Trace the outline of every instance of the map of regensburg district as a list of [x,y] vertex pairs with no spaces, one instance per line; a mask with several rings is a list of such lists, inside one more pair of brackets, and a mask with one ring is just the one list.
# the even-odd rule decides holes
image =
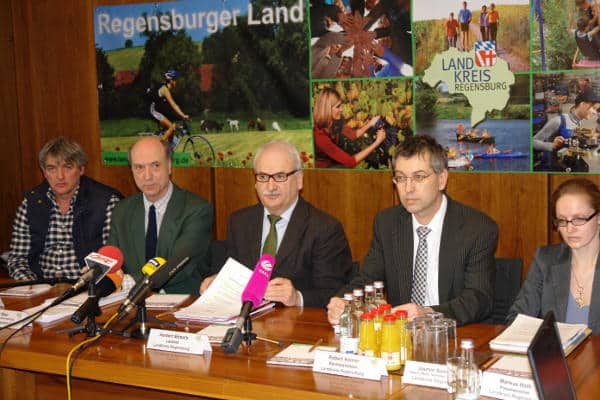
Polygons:
[[446,83],[450,94],[460,93],[466,96],[472,108],[470,121],[472,128],[485,119],[486,111],[501,110],[505,107],[509,97],[510,87],[515,81],[515,77],[509,69],[508,63],[498,57],[493,49],[478,49],[468,52],[462,52],[455,48],[450,49],[435,56],[430,66],[425,72],[423,81],[433,88],[440,82]]

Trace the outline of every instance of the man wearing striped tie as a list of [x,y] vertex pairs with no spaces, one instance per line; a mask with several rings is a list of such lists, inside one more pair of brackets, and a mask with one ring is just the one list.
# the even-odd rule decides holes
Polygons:
[[[294,144],[284,141],[272,141],[257,150],[254,162],[255,190],[261,203],[236,211],[229,219],[227,235],[227,254],[249,268],[253,269],[261,254],[268,253],[275,257],[276,263],[264,297],[266,300],[279,302],[287,306],[324,307],[329,299],[341,287],[347,283],[352,267],[351,251],[342,226],[338,220],[311,205],[299,195],[303,185],[302,159]],[[214,279],[214,275],[205,279],[200,288],[202,294]]]
[[[349,285],[338,292],[338,296],[346,290],[379,280],[385,281],[389,303],[397,309],[407,310],[409,318],[434,310],[456,320],[459,325],[483,320],[492,310],[495,269],[494,255],[498,234],[497,224],[483,213],[454,201],[444,193],[448,178],[446,151],[430,136],[413,136],[405,139],[397,148],[393,157],[394,173],[392,180],[396,187],[402,205],[385,209],[376,215],[373,227],[373,238],[359,274]],[[333,324],[337,323],[344,304],[340,297],[333,297],[328,304],[328,319]]]

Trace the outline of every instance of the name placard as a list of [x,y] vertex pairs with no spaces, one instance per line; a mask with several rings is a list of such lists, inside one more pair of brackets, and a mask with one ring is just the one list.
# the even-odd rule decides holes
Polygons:
[[[27,313],[20,311],[11,310],[7,310],[3,309],[4,310],[0,310],[0,328],[13,323],[27,317],[28,315]],[[12,329],[17,329],[26,324],[24,323],[20,323],[9,327]],[[28,325],[31,325],[30,321]]]
[[402,382],[406,384],[411,384],[438,388],[447,389],[447,369],[446,365],[407,360],[405,366]]
[[537,400],[538,398],[537,391],[533,379],[529,378],[513,376],[492,372],[485,371],[483,374],[480,394],[483,396],[487,396],[505,400]]
[[205,352],[212,352],[212,350],[207,335],[199,335],[194,333],[173,331],[152,328],[150,331],[146,346],[150,349],[182,353],[202,355]]
[[380,380],[382,376],[388,375],[385,365],[385,361],[380,358],[362,356],[350,354],[345,354],[327,351],[315,350],[315,355],[313,367],[313,372],[318,372],[356,378],[375,380]]

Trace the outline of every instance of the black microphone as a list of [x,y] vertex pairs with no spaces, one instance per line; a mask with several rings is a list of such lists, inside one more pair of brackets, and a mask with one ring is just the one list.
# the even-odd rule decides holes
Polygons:
[[145,298],[148,292],[152,289],[158,290],[168,282],[174,275],[178,273],[185,264],[190,260],[190,256],[177,254],[161,268],[157,269],[152,275],[147,276],[143,279],[141,287],[136,292],[132,289],[129,293],[128,297],[125,301],[119,308],[119,315],[117,320],[123,319],[133,308],[141,303]]
[[108,274],[96,285],[94,295],[90,295],[82,305],[72,314],[71,321],[79,325],[85,318],[98,310],[98,299],[109,295],[119,288],[121,285],[124,275],[122,270],[118,270],[117,272]]
[[152,275],[166,264],[166,260],[161,257],[154,257],[146,262],[141,268],[143,275],[142,279],[136,283],[136,285],[130,290],[128,294],[128,298],[120,305],[118,312],[122,312],[125,308],[131,304],[131,299],[137,296],[140,291],[150,282],[150,276]]
[[[112,279],[116,286],[120,287],[123,277],[123,273],[121,269],[123,262],[123,255],[119,247],[107,245],[99,249],[97,253],[93,252],[84,258],[89,270],[80,277],[75,284],[74,284],[66,291],[52,302],[52,306],[57,305],[74,294],[88,283],[93,280],[98,284],[107,277]],[[116,276],[120,274],[120,278]]]

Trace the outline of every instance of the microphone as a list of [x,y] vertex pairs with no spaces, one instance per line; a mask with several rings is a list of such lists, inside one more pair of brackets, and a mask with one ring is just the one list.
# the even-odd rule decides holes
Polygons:
[[235,323],[234,327],[228,329],[222,341],[221,346],[225,353],[236,353],[242,340],[242,328],[252,309],[258,307],[261,303],[263,298],[275,264],[275,260],[270,254],[263,254],[260,258],[241,296],[242,305],[240,314]]
[[[86,257],[86,263],[91,270],[95,270],[99,276],[94,280],[93,274],[90,281],[94,281],[95,289],[91,290],[87,299],[72,315],[71,320],[77,324],[81,323],[85,318],[98,310],[98,299],[109,295],[120,287],[124,277],[124,273],[121,267],[123,263],[123,255],[119,248],[112,246],[104,246],[96,253],[92,253]],[[107,270],[106,266],[111,266]]]
[[124,276],[123,270],[121,268],[115,272],[108,273],[105,278],[101,279],[96,285],[94,295],[90,294],[86,301],[73,313],[71,319],[74,323],[79,324],[89,315],[95,312],[98,306],[98,299],[109,295],[121,287]]
[[136,285],[129,291],[127,299],[121,304],[118,311],[121,312],[125,310],[131,303],[131,299],[137,296],[140,291],[150,282],[150,276],[154,274],[158,270],[165,265],[167,261],[161,257],[154,257],[147,261],[141,268],[143,275],[142,279],[136,283]]
[[[126,316],[132,309],[134,307],[140,304],[145,298],[148,292],[152,289],[158,290],[168,282],[174,275],[178,273],[185,264],[189,261],[190,257],[187,255],[176,254],[171,260],[166,262],[163,266],[156,269],[153,274],[145,276],[143,280],[130,291],[127,298],[119,308],[119,315],[117,320],[120,320]],[[138,286],[139,286],[139,289],[135,290]]]
[[75,293],[93,279],[95,278],[95,284],[99,283],[107,274],[119,271],[122,277],[123,273],[120,269],[123,263],[123,255],[121,251],[117,246],[103,246],[97,253],[93,252],[84,258],[89,270],[82,275],[73,285],[59,297],[53,301],[52,305],[57,305]]

